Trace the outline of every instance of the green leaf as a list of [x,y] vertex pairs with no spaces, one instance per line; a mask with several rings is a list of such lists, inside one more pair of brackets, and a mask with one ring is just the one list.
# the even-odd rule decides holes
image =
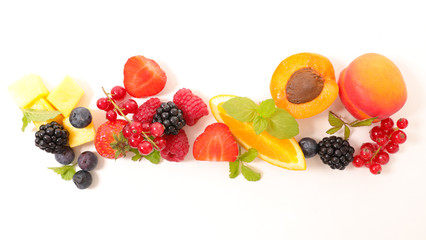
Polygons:
[[62,179],[67,180],[65,181],[71,180],[76,172],[75,169],[75,164],[71,165],[68,165],[60,167],[48,167],[55,172],[60,175],[61,175]]
[[21,109],[26,117],[27,117],[29,121],[46,121],[54,118],[60,114],[60,112],[58,111],[48,111],[44,110],[26,109],[22,109],[21,107]]
[[235,178],[239,175],[240,171],[240,162],[238,159],[233,162],[229,162],[229,173],[230,171],[229,177],[231,178]]
[[265,118],[269,118],[275,111],[276,110],[275,103],[273,99],[269,99],[260,103],[260,104],[257,111],[261,116]]
[[343,121],[336,116],[331,112],[329,112],[328,121],[331,126],[336,127],[342,127],[344,123],[343,122]]
[[349,138],[350,134],[350,130],[348,126],[345,125],[345,127],[344,136],[345,140]]
[[253,121],[253,127],[255,131],[256,134],[258,135],[264,131],[267,128],[268,124],[268,120],[264,118],[261,116],[256,116]]
[[375,118],[371,118],[360,121],[355,121],[351,123],[350,124],[351,127],[357,127],[366,126],[370,126],[377,117],[373,117]]
[[23,124],[21,130],[23,132],[24,132],[26,128],[31,121],[29,120],[25,114],[24,113],[22,120]]
[[331,135],[332,134],[336,133],[336,132],[342,128],[342,126],[337,126],[339,127],[334,127],[328,130],[327,131],[326,133]]
[[142,159],[143,157],[139,152],[138,150],[134,148],[130,148],[129,150],[135,154],[131,159],[134,161],[138,161]]
[[288,139],[292,138],[298,134],[299,132],[299,127],[297,122],[294,117],[289,114],[288,112],[283,109],[279,108],[278,107],[274,113],[273,113],[269,119],[269,123],[267,127],[266,131],[273,136],[278,138],[279,139]]
[[241,172],[245,178],[249,181],[256,181],[260,180],[261,176],[260,173],[255,172],[255,171],[248,167],[244,165],[242,165],[241,170]]
[[161,160],[160,153],[160,152],[154,149],[154,151],[150,153],[151,154],[145,156],[145,158],[151,162],[151,163],[156,164],[160,163],[160,158]]
[[257,108],[258,108],[257,104],[250,99],[246,97],[234,97],[225,102],[222,106],[226,112],[228,114],[235,119],[240,121],[243,122],[249,122],[253,121],[253,120],[257,114]]
[[238,160],[249,163],[250,162],[252,162],[258,155],[258,151],[256,149],[252,148],[249,149],[244,153],[239,156],[237,160]]

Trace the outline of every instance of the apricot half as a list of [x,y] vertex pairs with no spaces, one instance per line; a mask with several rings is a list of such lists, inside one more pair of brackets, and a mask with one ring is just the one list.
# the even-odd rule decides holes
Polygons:
[[360,120],[373,117],[378,117],[378,119],[383,119],[389,117],[403,107],[407,98],[407,91],[405,83],[401,73],[396,65],[389,59],[382,55],[374,53],[369,53],[361,56],[352,61],[340,74],[338,83],[340,91],[339,96],[346,109],[356,118]]
[[321,55],[313,53],[300,53],[291,56],[282,61],[275,70],[270,83],[270,88],[271,94],[277,106],[286,109],[294,118],[306,118],[311,117],[325,110],[334,102],[337,97],[339,89],[335,79],[335,74],[334,69],[330,61],[325,57]]

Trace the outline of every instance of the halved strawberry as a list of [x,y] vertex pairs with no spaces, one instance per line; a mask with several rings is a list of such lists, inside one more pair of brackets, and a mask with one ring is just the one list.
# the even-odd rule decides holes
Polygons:
[[127,91],[130,95],[134,97],[139,98],[156,95],[158,93],[164,88],[167,80],[166,74],[155,61],[144,57],[145,56],[137,55],[139,56],[134,56],[128,59],[124,67],[124,86]]
[[193,155],[196,160],[209,161],[224,161],[233,162],[237,159],[238,155],[238,146],[230,131],[228,126],[222,123],[215,123],[208,126],[202,134],[197,137],[194,143],[193,148]]
[[[108,121],[104,123],[99,126],[96,132],[94,143],[97,152],[103,157],[112,159],[116,159],[125,156],[126,152],[129,148],[127,141],[124,137],[121,137],[120,133],[124,127],[129,123],[125,120],[119,119],[115,121]],[[114,133],[117,137],[117,139],[114,139]]]

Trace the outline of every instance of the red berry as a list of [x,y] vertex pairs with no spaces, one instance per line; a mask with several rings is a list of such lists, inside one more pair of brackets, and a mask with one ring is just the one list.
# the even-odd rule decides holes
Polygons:
[[379,137],[376,139],[376,143],[380,146],[385,146],[389,141],[388,137],[382,136],[383,137]]
[[387,152],[392,154],[398,152],[399,148],[399,145],[393,141],[390,141],[386,147],[386,150]]
[[140,135],[142,132],[142,124],[140,122],[134,121],[130,124],[129,128],[132,133],[132,135],[137,136],[135,135]]
[[161,103],[160,99],[156,98],[151,98],[145,102],[138,108],[137,112],[133,116],[133,120],[135,120],[143,123],[146,122],[151,123],[153,120],[153,118],[156,113],[157,108],[161,107]]
[[352,163],[355,167],[359,167],[358,168],[363,166],[365,161],[358,155],[354,156],[354,158]]
[[367,148],[371,150],[372,151],[374,151],[374,145],[371,143],[367,142],[367,143],[362,144],[360,149],[364,149]]
[[370,168],[370,167],[372,164],[372,162],[370,161],[365,161],[364,164],[365,167]]
[[406,141],[407,137],[405,133],[406,132],[400,131],[402,130],[398,130],[394,132],[391,136],[391,140],[396,143],[398,144],[402,144]]
[[150,131],[151,135],[155,137],[159,137],[163,135],[164,131],[164,127],[161,123],[155,122],[150,125]]
[[143,122],[142,125],[142,131],[146,133],[147,133],[151,130],[150,129],[151,124],[147,122]]
[[128,99],[124,104],[124,108],[126,109],[128,113],[132,113],[132,114],[136,113],[138,109],[138,105],[135,100],[131,99]]
[[405,129],[408,125],[408,120],[404,118],[400,118],[397,122],[397,127],[400,129]]
[[387,118],[382,120],[381,121],[381,128],[384,129],[391,129],[393,127],[394,123],[392,119],[391,118]]
[[384,165],[388,163],[389,161],[389,154],[387,152],[383,152],[383,151],[379,153],[378,153],[375,158],[375,162],[377,162],[379,164]]
[[373,127],[370,131],[370,137],[374,142],[379,137],[384,136],[383,129],[378,126]]
[[359,154],[361,158],[365,160],[369,160],[373,155],[373,153],[372,149],[371,149],[368,147],[363,147],[365,148],[361,148],[360,154]]
[[383,132],[386,137],[390,137],[395,130],[392,128],[388,129],[383,129]]
[[113,99],[118,101],[123,99],[124,98],[126,94],[126,90],[122,87],[120,86],[116,86],[111,89],[111,94]]
[[[111,102],[111,101],[108,100],[108,105],[106,111],[110,110],[114,110],[114,106]],[[114,102],[115,104],[115,101]]]
[[138,146],[137,145],[138,150],[141,155],[146,155],[150,154],[153,150],[153,147],[151,143],[147,141],[144,141],[140,142]]
[[108,110],[106,114],[106,118],[110,121],[116,121],[117,117],[117,113],[116,112],[112,110]]
[[[126,108],[125,107],[125,103],[123,102],[118,105],[118,106],[123,114],[126,115],[128,114],[128,112]],[[117,112],[120,116],[121,115],[120,111],[117,110]]]
[[371,173],[375,175],[380,174],[382,169],[380,164],[376,163],[372,163],[374,164],[371,164],[369,168]]
[[183,117],[186,122],[187,126],[192,126],[202,117],[208,115],[208,108],[201,98],[196,95],[192,93],[192,91],[188,89],[183,88],[178,90],[174,96],[173,101],[179,109],[181,109],[183,113]]
[[165,139],[161,137],[158,137],[154,138],[153,142],[155,143],[157,147],[156,146],[156,150],[161,151],[165,148],[167,143]]
[[107,98],[100,98],[96,101],[98,102],[96,103],[98,108],[101,110],[105,110],[106,111],[110,104]]
[[132,133],[130,129],[129,124],[127,124],[123,129],[123,130],[122,132],[124,137],[128,139],[132,136]]
[[143,137],[140,135],[133,135],[128,139],[129,145],[133,148],[138,148],[138,145],[143,141]]
[[186,134],[184,130],[182,128],[178,133],[177,135],[164,135],[163,137],[166,141],[166,147],[159,153],[161,153],[161,157],[169,161],[178,162],[179,162],[183,161],[188,152],[190,147],[188,139]]

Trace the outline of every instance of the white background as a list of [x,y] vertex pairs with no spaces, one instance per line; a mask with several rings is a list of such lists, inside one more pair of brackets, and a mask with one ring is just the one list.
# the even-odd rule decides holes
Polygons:
[[[0,220],[0,239],[220,239],[426,239],[426,161],[424,156],[425,138],[425,71],[426,41],[425,30],[426,16],[420,1],[273,1],[217,1],[209,3],[181,1],[141,1],[113,3],[109,1],[71,1],[67,3],[39,1],[2,1],[0,8],[0,75],[2,110]],[[167,73],[168,81],[165,89],[158,96],[163,100],[170,100],[175,92],[182,87],[190,88],[207,102],[213,96],[224,93],[246,96],[258,101],[270,98],[269,81],[277,65],[288,56],[301,52],[316,52],[328,57],[334,65],[336,75],[357,56],[369,52],[381,53],[391,59],[401,70],[408,88],[408,100],[403,109],[394,115],[394,119],[405,117],[409,119],[408,140],[384,167],[381,176],[373,176],[368,170],[351,167],[344,171],[333,171],[316,157],[307,160],[307,171],[298,172],[282,169],[257,159],[251,165],[263,174],[259,182],[247,182],[241,175],[236,179],[228,179],[228,163],[196,162],[190,153],[182,163],[164,162],[156,166],[146,161],[134,162],[128,159],[112,160],[101,159],[94,173],[94,183],[90,189],[80,190],[47,168],[59,165],[52,156],[35,148],[32,127],[21,133],[21,113],[7,92],[7,86],[27,73],[39,73],[50,90],[69,74],[84,88],[85,94],[80,105],[96,108],[95,101],[102,96],[101,86],[109,89],[122,83],[124,62],[133,55],[142,55],[156,60]],[[297,139],[308,135],[320,141],[328,127],[326,111],[314,117],[299,121],[301,131]],[[191,145],[195,139],[214,118],[209,114],[194,127],[186,128]],[[368,139],[368,128],[358,128],[351,135],[351,143],[357,148]],[[349,120],[353,119],[337,100],[330,108]],[[92,143],[75,149],[76,153],[94,149]],[[95,117],[96,127],[105,120],[100,112]]]

